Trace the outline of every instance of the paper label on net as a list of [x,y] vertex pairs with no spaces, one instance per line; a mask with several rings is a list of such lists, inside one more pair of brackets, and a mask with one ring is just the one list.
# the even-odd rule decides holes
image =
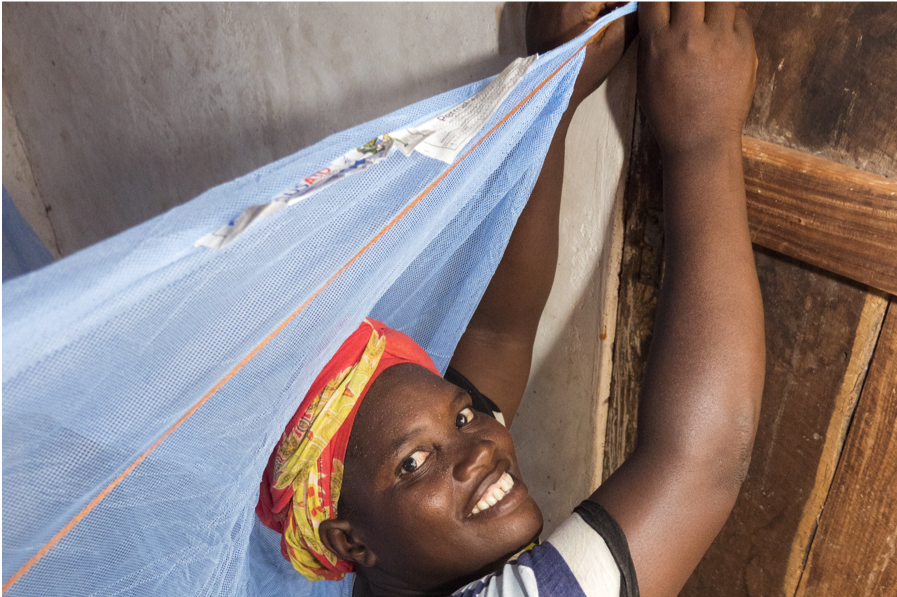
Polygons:
[[312,174],[276,195],[267,203],[249,207],[234,220],[196,241],[193,246],[220,249],[228,245],[254,222],[274,214],[287,207],[296,203],[347,176],[365,169],[387,158],[395,147],[409,157],[414,151],[449,164],[453,162],[461,150],[480,130],[525,75],[538,56],[534,55],[524,58],[519,58],[507,67],[480,92],[443,113],[420,125],[380,136],[338,158],[326,167]]
[[394,145],[393,139],[388,135],[382,135],[358,148],[354,149],[339,157],[326,167],[303,179],[297,184],[274,196],[270,202],[249,207],[233,221],[196,241],[194,245],[217,249],[225,247],[250,226],[255,221],[278,212],[282,209],[295,203],[349,175],[362,170],[385,159],[389,154]]
[[525,75],[531,66],[537,59],[537,54],[524,58],[518,58],[507,67],[485,88],[470,98],[428,121],[417,126],[390,133],[389,136],[396,141],[396,146],[404,155],[409,156],[414,151],[449,164],[453,162],[461,150],[476,134],[499,107]]

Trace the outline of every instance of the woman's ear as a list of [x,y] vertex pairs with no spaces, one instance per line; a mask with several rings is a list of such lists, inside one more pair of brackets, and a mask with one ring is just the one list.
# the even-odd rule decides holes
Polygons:
[[319,533],[322,542],[327,548],[341,559],[352,561],[361,566],[369,568],[375,565],[377,557],[360,539],[349,521],[338,519],[331,519],[320,522]]

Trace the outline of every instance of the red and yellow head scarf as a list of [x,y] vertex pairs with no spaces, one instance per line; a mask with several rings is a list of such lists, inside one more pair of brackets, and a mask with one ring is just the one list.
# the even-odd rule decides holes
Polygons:
[[409,337],[374,320],[367,319],[343,344],[315,380],[273,451],[263,475],[256,513],[265,525],[282,534],[281,552],[308,580],[338,580],[353,569],[352,563],[338,558],[322,544],[318,529],[321,522],[335,517],[343,476],[343,464],[351,430],[360,403],[376,377],[388,367],[403,363],[416,363],[439,375],[438,371],[427,353]]

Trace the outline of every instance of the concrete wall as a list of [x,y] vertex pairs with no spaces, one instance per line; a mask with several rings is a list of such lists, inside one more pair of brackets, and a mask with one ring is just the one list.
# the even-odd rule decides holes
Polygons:
[[68,254],[136,224],[189,199],[207,189],[316,142],[326,136],[443,91],[495,74],[524,50],[522,42],[510,37],[499,45],[499,5],[423,4],[143,4],[7,4],[3,6],[3,83],[62,255]]
[[635,106],[635,69],[636,47],[632,47],[607,82],[583,103],[576,112],[567,139],[558,264],[554,285],[539,325],[529,386],[512,430],[525,478],[535,483],[535,494],[544,514],[546,529],[553,529],[600,484],[616,322],[619,275],[622,252],[622,206]]
[[[515,57],[524,54],[521,4],[88,4],[3,4],[3,179],[22,212],[55,255],[67,255],[150,218],[214,186],[309,145],[326,136],[430,96],[497,73]],[[553,528],[598,482],[600,471],[619,259],[619,189],[632,120],[634,77],[633,59],[581,108],[568,141],[568,169],[562,220],[562,245],[558,278],[541,327],[531,383],[513,431],[528,482],[546,512],[547,529]]]

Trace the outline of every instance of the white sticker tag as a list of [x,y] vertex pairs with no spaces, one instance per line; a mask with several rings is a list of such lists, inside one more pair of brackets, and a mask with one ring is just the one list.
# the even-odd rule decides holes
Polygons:
[[465,145],[471,140],[498,108],[525,75],[538,56],[533,55],[525,58],[518,58],[507,67],[485,88],[475,95],[445,112],[417,126],[390,133],[389,136],[397,142],[396,146],[404,155],[409,156],[415,151],[432,158],[451,164]]
[[303,179],[297,184],[276,195],[270,202],[248,208],[233,221],[196,241],[194,245],[217,249],[225,247],[257,220],[271,215],[288,206],[292,205],[330,185],[344,177],[367,168],[385,159],[394,147],[394,140],[388,135],[381,135],[362,146],[347,153],[333,161],[330,165]]

